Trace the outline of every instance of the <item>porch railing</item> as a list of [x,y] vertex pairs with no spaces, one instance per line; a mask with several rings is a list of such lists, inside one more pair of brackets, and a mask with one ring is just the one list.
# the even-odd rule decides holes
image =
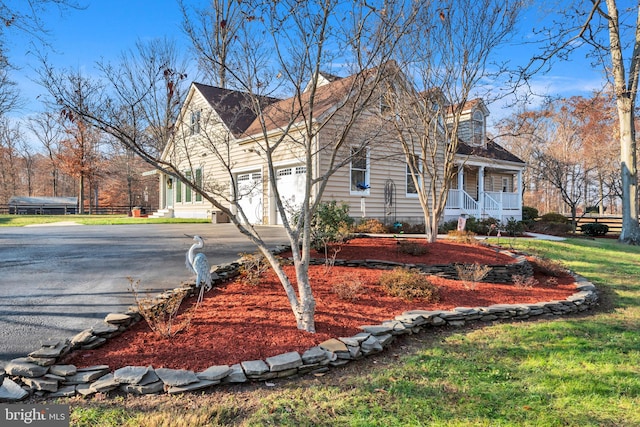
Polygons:
[[501,204],[503,210],[519,210],[521,207],[519,198],[517,193],[511,192],[485,192],[485,198],[486,200],[486,195],[490,196],[492,199]]
[[481,210],[479,202],[474,199],[467,193],[463,190],[455,189],[450,189],[445,209],[453,209],[460,210],[465,214],[479,218],[484,215],[488,215],[494,217],[499,217],[505,214],[505,211],[520,210],[520,201],[517,193],[495,192],[484,192],[484,202]]

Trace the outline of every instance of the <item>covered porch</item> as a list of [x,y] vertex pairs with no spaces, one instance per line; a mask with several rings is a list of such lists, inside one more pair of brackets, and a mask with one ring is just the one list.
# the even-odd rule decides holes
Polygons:
[[494,218],[502,221],[506,221],[511,218],[522,220],[522,167],[505,167],[500,165],[474,164],[459,164],[456,178],[451,183],[445,208],[445,220],[455,219],[463,214],[477,218]]

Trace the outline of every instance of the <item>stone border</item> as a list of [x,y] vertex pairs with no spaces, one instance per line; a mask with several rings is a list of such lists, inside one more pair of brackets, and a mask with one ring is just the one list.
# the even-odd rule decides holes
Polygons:
[[[320,373],[382,351],[390,345],[398,335],[418,333],[436,326],[463,326],[472,321],[521,320],[537,317],[555,316],[586,311],[596,306],[598,302],[597,290],[593,284],[575,273],[576,293],[563,300],[524,304],[496,304],[486,307],[458,307],[450,311],[440,310],[434,311],[416,310],[405,312],[381,324],[360,326],[361,332],[351,337],[332,338],[300,354],[296,352],[285,353],[261,360],[246,361],[233,365],[212,366],[201,372],[160,368],[127,366],[112,372],[108,365],[102,365],[79,369],[72,365],[60,365],[56,362],[74,349],[91,349],[102,345],[107,339],[119,335],[130,325],[142,319],[132,308],[126,314],[110,314],[101,322],[64,342],[52,341],[25,357],[11,360],[0,373],[0,402],[14,402],[23,400],[32,395],[49,398],[85,396],[117,390],[136,395],[166,393],[172,394],[203,390],[219,384],[240,383],[251,381],[263,381],[313,373]],[[214,285],[237,276],[240,264],[235,262],[216,268]],[[361,265],[376,268],[392,268],[403,264],[372,260],[346,261],[344,265]],[[513,265],[519,275],[532,269],[526,258],[502,250],[518,260]],[[503,278],[507,271],[493,266]],[[159,295],[160,299],[168,297],[172,290]]]

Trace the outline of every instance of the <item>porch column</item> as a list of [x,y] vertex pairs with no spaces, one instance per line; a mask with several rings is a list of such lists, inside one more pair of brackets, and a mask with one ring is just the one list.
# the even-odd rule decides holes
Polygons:
[[479,213],[479,217],[482,217],[482,214],[484,210],[484,175],[485,169],[484,165],[479,167],[478,180],[478,195]]
[[524,171],[520,170],[517,173],[517,182],[518,206],[520,209],[523,204],[523,172]]
[[464,169],[463,165],[460,164],[458,167],[457,181],[458,183],[458,204],[460,209],[464,209],[464,198],[463,194],[464,188]]

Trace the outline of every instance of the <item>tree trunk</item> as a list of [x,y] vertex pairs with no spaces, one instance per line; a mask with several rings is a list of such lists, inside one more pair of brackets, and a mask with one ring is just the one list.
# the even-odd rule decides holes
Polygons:
[[630,244],[640,244],[640,226],[638,222],[638,195],[636,145],[634,128],[633,123],[633,102],[627,98],[618,98],[618,111],[620,122],[621,166],[622,194],[622,228],[619,241]]
[[79,214],[83,214],[85,213],[84,206],[84,176],[80,175],[79,179],[78,200],[78,212]]

